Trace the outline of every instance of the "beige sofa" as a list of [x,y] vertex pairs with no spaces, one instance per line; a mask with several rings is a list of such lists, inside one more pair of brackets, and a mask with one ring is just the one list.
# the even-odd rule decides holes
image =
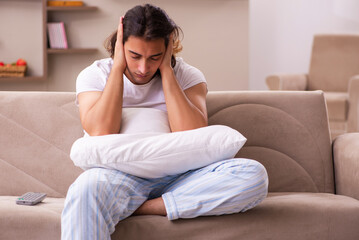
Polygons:
[[275,74],[271,75],[266,78],[266,84],[270,90],[324,90],[328,111],[329,121],[332,138],[347,132],[359,132],[359,56],[359,34],[319,34],[314,36],[312,48],[310,66],[307,74]]
[[[271,239],[275,240],[286,239],[296,240],[311,239],[336,239],[355,240],[359,239],[359,133],[351,133],[340,136],[331,143],[324,97],[322,91],[306,92],[265,91],[261,92],[209,92],[208,97],[209,123],[227,125],[238,130],[249,139],[237,155],[258,160],[266,167],[269,177],[269,196],[258,206],[244,213],[221,216],[202,217],[169,221],[166,217],[154,216],[137,216],[128,218],[118,224],[112,239],[173,239],[219,240],[226,239]],[[74,166],[69,158],[69,154],[72,143],[83,135],[77,109],[74,103],[75,93],[49,92],[0,92],[0,239],[14,239],[39,240],[60,239],[61,226],[60,221],[64,200],[68,187],[82,171]],[[28,191],[46,192],[48,196],[41,204],[34,206],[23,206],[15,204],[16,197]]]

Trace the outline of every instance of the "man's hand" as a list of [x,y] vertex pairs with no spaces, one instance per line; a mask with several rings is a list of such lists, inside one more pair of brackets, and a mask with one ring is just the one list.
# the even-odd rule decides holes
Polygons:
[[161,73],[164,73],[165,70],[170,69],[172,70],[171,61],[173,50],[173,34],[174,33],[170,34],[169,41],[167,47],[166,52],[164,56],[161,64],[159,68]]
[[124,72],[126,68],[126,61],[124,52],[123,39],[123,21],[124,17],[122,16],[120,19],[117,31],[117,38],[115,46],[114,59],[114,66],[119,67],[122,72]]

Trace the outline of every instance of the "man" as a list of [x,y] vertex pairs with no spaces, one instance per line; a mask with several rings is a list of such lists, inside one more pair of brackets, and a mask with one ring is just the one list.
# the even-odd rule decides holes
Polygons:
[[[122,109],[126,107],[141,107],[156,108],[167,112],[170,128],[172,132],[189,130],[207,126],[207,117],[206,100],[207,88],[205,78],[199,70],[187,64],[181,59],[174,56],[180,49],[180,44],[178,39],[179,29],[163,10],[152,5],[132,7],[120,20],[117,31],[109,39],[106,46],[111,58],[96,61],[80,73],[77,80],[77,99],[79,106],[81,122],[86,134],[94,136],[119,133],[121,127]],[[247,210],[255,206],[265,198],[268,184],[266,172],[263,166],[255,161],[247,159],[229,159],[203,168],[172,176],[156,179],[144,179],[118,171],[99,168],[87,170],[73,183],[68,192],[62,217],[62,239],[109,239],[119,221],[132,215],[152,214],[166,216],[171,220],[182,218],[192,218],[203,215],[213,215],[228,214]]]

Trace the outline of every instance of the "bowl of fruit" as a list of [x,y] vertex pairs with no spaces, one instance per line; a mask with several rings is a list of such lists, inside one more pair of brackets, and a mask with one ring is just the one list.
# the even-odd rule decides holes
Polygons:
[[0,61],[0,77],[24,77],[25,75],[26,70],[27,66],[27,62],[24,59],[20,58],[15,62],[11,63],[5,63]]

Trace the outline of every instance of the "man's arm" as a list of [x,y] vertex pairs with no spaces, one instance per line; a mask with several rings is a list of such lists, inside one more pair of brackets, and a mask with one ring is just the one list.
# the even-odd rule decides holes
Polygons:
[[122,113],[123,93],[123,76],[126,66],[122,40],[123,31],[123,27],[122,23],[123,17],[121,17],[118,28],[116,45],[115,46],[114,60],[112,68],[103,92],[84,92],[79,94],[78,96],[80,115],[81,122],[84,129],[90,136],[103,135],[117,133],[120,131]]
[[171,36],[163,61],[160,67],[163,88],[168,114],[169,121],[172,132],[188,130],[207,126],[208,124],[206,104],[206,100],[207,88],[205,83],[200,83],[183,91],[178,83],[172,67],[171,66],[171,61],[173,41]]

